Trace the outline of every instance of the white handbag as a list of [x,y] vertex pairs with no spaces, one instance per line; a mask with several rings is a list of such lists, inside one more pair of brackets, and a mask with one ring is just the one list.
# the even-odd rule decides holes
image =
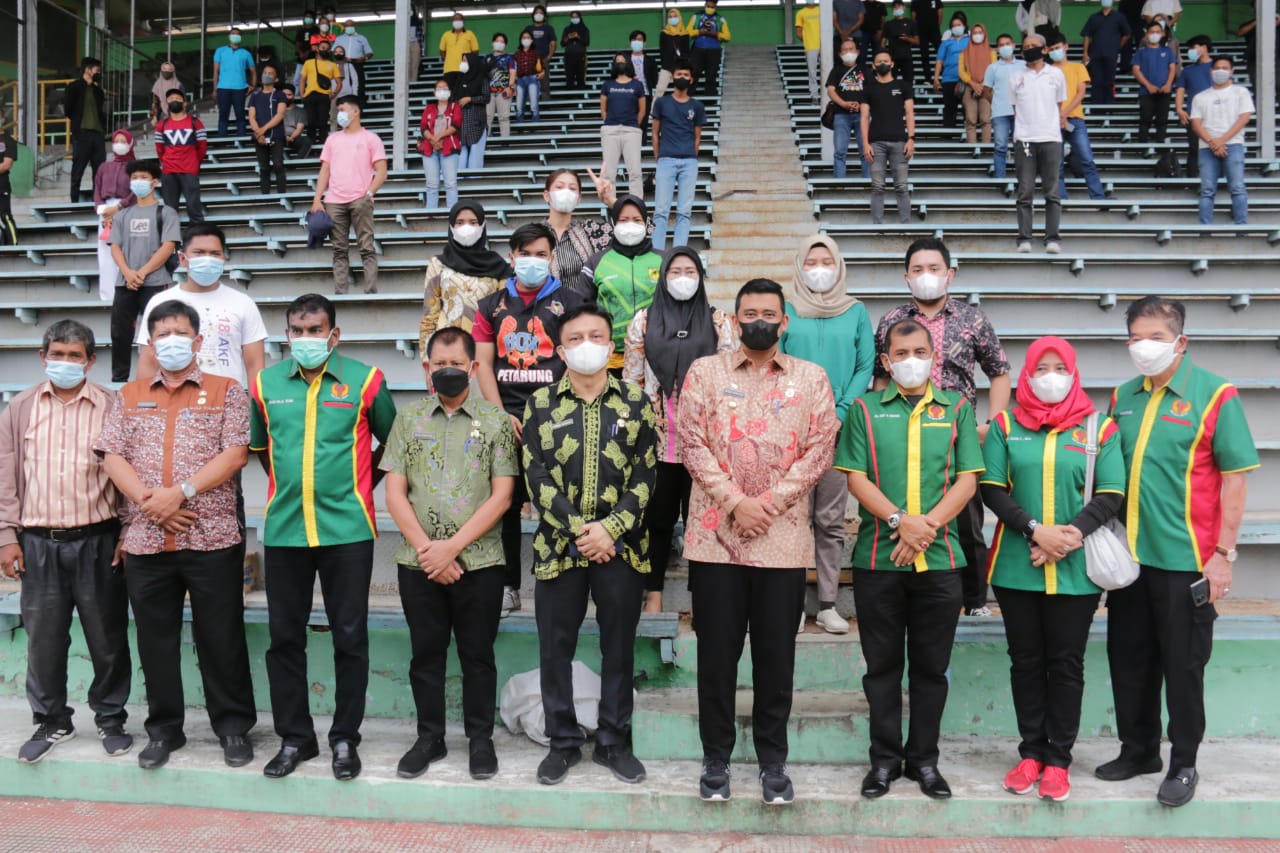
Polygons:
[[[1084,538],[1084,545],[1087,573],[1090,580],[1104,590],[1122,589],[1138,580],[1140,566],[1133,560],[1129,549],[1126,531],[1118,520],[1112,519]],[[1087,419],[1086,462],[1086,472],[1084,498],[1086,504],[1092,499],[1094,491],[1095,465],[1099,449],[1099,415],[1095,412]]]

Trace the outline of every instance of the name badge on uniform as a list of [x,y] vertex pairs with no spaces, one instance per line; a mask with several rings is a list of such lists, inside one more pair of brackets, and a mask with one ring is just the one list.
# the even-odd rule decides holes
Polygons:
[[154,401],[141,401],[136,404],[138,408],[146,408],[153,409],[158,407],[158,403]]
[[735,388],[725,388],[721,390],[723,395],[746,399],[746,393]]
[[435,440],[436,436],[434,434],[427,432],[415,432],[413,436],[415,440]]
[[552,423],[550,428],[554,431],[569,426],[571,426],[573,422],[572,419],[568,419]]

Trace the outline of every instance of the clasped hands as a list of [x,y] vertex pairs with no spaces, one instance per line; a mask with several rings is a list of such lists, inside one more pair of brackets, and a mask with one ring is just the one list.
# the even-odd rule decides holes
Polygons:
[[463,548],[451,538],[430,540],[416,549],[417,559],[420,567],[426,574],[428,579],[443,585],[449,585],[462,578],[463,570],[456,558]]
[[923,515],[903,515],[900,520],[898,528],[889,536],[898,543],[891,554],[891,559],[895,566],[904,567],[912,564],[919,555],[928,549],[936,538],[938,530],[943,526]]
[[1073,525],[1052,525],[1042,524],[1036,527],[1032,537],[1031,551],[1032,565],[1039,567],[1063,559],[1071,552],[1083,547],[1083,533]]
[[187,531],[195,522],[197,517],[194,511],[183,507],[185,497],[179,485],[149,489],[145,489],[138,503],[141,514],[168,533],[177,534]]
[[745,497],[737,504],[732,513],[733,528],[739,536],[750,539],[765,535],[778,516],[782,515],[782,510],[776,506],[767,497]]

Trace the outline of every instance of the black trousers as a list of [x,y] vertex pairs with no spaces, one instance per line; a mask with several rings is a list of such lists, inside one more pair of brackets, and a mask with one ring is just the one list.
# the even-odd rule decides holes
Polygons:
[[640,609],[641,577],[618,557],[606,563],[571,569],[553,579],[535,581],[535,609],[540,651],[540,676],[546,731],[553,749],[579,748],[585,741],[574,708],[571,664],[578,644],[578,635],[586,612],[588,592],[595,603],[601,650],[601,694],[596,742],[599,746],[624,745],[629,739],[633,702],[634,644]]
[[132,363],[133,347],[138,319],[150,299],[163,291],[165,287],[143,287],[133,290],[118,282],[113,294],[110,324],[111,348],[111,376],[113,382],[129,382]]
[[165,173],[161,179],[161,193],[165,205],[176,212],[180,193],[185,200],[187,220],[191,224],[204,222],[205,213],[200,194],[199,175],[194,173]]
[[958,82],[943,82],[941,84],[941,92],[943,104],[943,126],[949,128],[955,128],[959,126],[958,118],[961,106],[961,96],[956,93]]
[[306,118],[306,131],[314,144],[323,145],[329,133],[331,101],[329,94],[314,92],[302,99]]
[[1090,88],[1090,102],[1094,104],[1111,104],[1115,102],[1115,88],[1117,61],[1116,56],[1093,56],[1087,67],[1091,79]]
[[1108,653],[1121,755],[1139,759],[1159,754],[1161,735],[1161,688],[1163,683],[1169,720],[1167,733],[1171,744],[1170,771],[1196,766],[1197,752],[1205,732],[1204,669],[1211,656],[1216,610],[1213,605],[1192,606],[1188,587],[1202,576],[1196,571],[1171,571],[1143,565],[1138,581],[1129,587],[1108,592]]
[[1052,766],[1066,768],[1071,765],[1071,752],[1078,734],[1084,685],[1084,658],[1088,636],[1100,595],[1048,595],[1044,593],[999,587],[996,591],[1000,602],[1011,664],[1010,683],[1020,736],[1019,755]]
[[[91,184],[96,175],[96,170],[105,162],[106,156],[105,135],[97,131],[81,129],[73,132],[71,136],[72,163],[70,171],[70,201],[77,204],[81,199],[81,182],[86,166],[91,167]],[[87,194],[92,199],[92,191]]]
[[[853,582],[856,616],[867,670],[862,685],[870,707],[870,761],[873,767],[891,767],[905,760],[909,767],[936,766],[939,756],[940,723],[948,693],[947,670],[949,666],[961,601],[961,580],[958,572],[873,571],[855,568]],[[902,678],[909,658],[910,720],[905,750],[902,737]]]
[[446,726],[445,700],[447,655],[451,631],[457,642],[457,653],[462,672],[463,727],[468,738],[492,738],[497,694],[497,674],[494,651],[503,589],[503,566],[494,566],[467,571],[455,584],[443,585],[430,580],[419,567],[399,565],[400,598],[409,629],[412,655],[408,669],[416,708],[418,737],[427,739],[444,738]]
[[1144,91],[1139,94],[1139,107],[1138,142],[1143,143],[1150,141],[1150,132],[1154,126],[1155,134],[1154,142],[1164,142],[1167,137],[1167,129],[1170,103],[1172,98],[1172,94],[1160,92],[1154,94]]
[[1199,159],[1198,155],[1199,147],[1199,138],[1189,124],[1185,129],[1187,141],[1186,158],[1186,177],[1199,177]]
[[571,50],[566,48],[563,55],[564,79],[566,89],[579,90],[586,88],[587,54],[586,49]]
[[20,606],[27,642],[26,692],[35,723],[69,723],[75,710],[68,705],[67,666],[73,607],[77,613],[95,673],[88,691],[88,702],[98,727],[123,724],[128,716],[125,707],[130,691],[132,667],[128,639],[128,602],[123,566],[111,566],[119,529],[61,543],[23,531],[19,539],[26,570],[21,583]]
[[967,565],[961,569],[963,607],[967,610],[985,606],[988,600],[987,566],[988,552],[984,537],[983,526],[985,510],[980,494],[976,495],[956,518],[957,534]]
[[504,513],[501,523],[501,533],[505,564],[504,585],[519,591],[523,579],[522,558],[523,535],[521,528],[521,510],[528,497],[522,462],[517,453],[517,464],[519,468],[515,481],[511,504]]
[[691,71],[693,78],[694,86],[700,87],[698,91],[703,95],[718,95],[718,83],[722,52],[721,48],[706,48],[692,47],[690,53]]
[[682,463],[659,462],[654,490],[645,515],[649,530],[651,572],[645,576],[644,585],[646,591],[663,592],[668,565],[672,558],[671,553],[675,522],[686,520],[691,489],[691,477]]
[[246,734],[256,723],[257,717],[244,628],[243,607],[243,566],[237,561],[238,546],[212,551],[183,550],[151,555],[128,555],[126,563],[126,581],[136,626],[138,651],[146,687],[149,710],[145,728],[152,740],[172,740],[182,733],[185,705],[181,668],[181,637],[184,597],[189,594],[192,613],[192,629],[206,705],[214,733],[221,737]]
[[704,758],[729,761],[735,745],[737,671],[748,630],[751,638],[753,691],[752,732],[757,759],[761,765],[785,762],[788,755],[787,727],[792,705],[796,628],[804,601],[806,574],[805,569],[776,569],[716,563],[690,562],[690,576],[694,611],[697,615],[697,682],[700,732]]
[[932,79],[934,68],[934,55],[941,43],[941,30],[935,22],[917,20],[917,24],[919,40],[918,51],[922,70],[921,74],[922,80],[928,81]]
[[270,178],[274,170],[276,190],[279,194],[287,193],[287,182],[284,164],[284,144],[283,139],[272,141],[266,145],[255,145],[259,170],[260,190],[262,194],[268,194],[270,190]]
[[12,215],[11,204],[11,192],[0,192],[0,246],[9,245],[18,245],[18,240],[16,226]]
[[374,540],[314,548],[266,546],[264,550],[270,643],[266,658],[275,730],[285,745],[306,746],[317,741],[309,705],[310,690],[307,674],[307,628],[313,604],[315,582],[318,574],[333,645],[335,681],[335,714],[327,739],[331,746],[344,740],[359,745],[369,677],[368,598],[371,578]]

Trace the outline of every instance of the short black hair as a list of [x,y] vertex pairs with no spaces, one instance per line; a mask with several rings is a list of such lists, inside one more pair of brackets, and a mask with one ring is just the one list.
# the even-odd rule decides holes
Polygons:
[[882,47],[874,50],[872,55],[873,61],[882,55],[889,56],[892,65],[893,59],[893,54],[887,49]]
[[336,308],[333,302],[323,295],[315,293],[308,293],[297,297],[289,304],[286,310],[286,321],[291,317],[308,315],[314,313],[322,313],[326,314],[331,329],[336,328]]
[[461,341],[469,359],[474,361],[476,357],[476,343],[474,337],[467,331],[454,326],[448,326],[436,330],[427,341],[425,357],[429,359],[436,343],[443,345],[449,345]]
[[193,331],[198,335],[200,331],[200,317],[198,312],[192,305],[177,299],[172,299],[162,302],[151,309],[148,318],[147,332],[149,336],[153,336],[155,328],[161,320],[178,317],[185,317],[189,322]]
[[513,250],[521,249],[540,239],[547,239],[549,243],[549,249],[554,251],[557,241],[554,231],[543,222],[531,222],[520,226],[512,233],[509,239],[509,247]]
[[102,67],[102,62],[98,59],[87,55],[82,61],[80,67],[82,75],[85,70],[95,67]]
[[1203,46],[1212,49],[1213,44],[1211,38],[1206,35],[1195,35],[1187,41],[1187,46]]
[[166,90],[165,95],[166,100],[170,97],[175,95],[182,98],[185,103],[186,97],[182,89],[174,87]]
[[914,254],[923,251],[938,251],[942,255],[944,262],[949,270],[952,266],[950,253],[944,242],[937,237],[930,236],[920,238],[912,242],[908,248],[904,257],[904,269],[909,269]]
[[628,37],[630,41],[638,38],[643,41],[647,41],[647,37],[644,31],[638,29],[632,31]]
[[280,87],[282,91],[290,92],[296,94],[296,86],[291,82],[284,82]]
[[740,288],[735,297],[734,309],[736,314],[745,295],[758,294],[772,294],[777,296],[781,307],[785,310],[785,296],[782,286],[774,280],[763,278],[757,278],[748,281]]
[[683,58],[676,58],[672,65],[672,73],[683,70],[692,72],[692,66],[690,60]]
[[491,40],[496,40],[500,38],[505,42],[503,43],[509,43],[509,37],[503,32],[499,31],[494,33]]
[[1000,33],[996,38],[997,43],[1001,39],[1009,39],[1010,41],[1014,41],[1013,36],[1008,33]]
[[614,321],[613,316],[608,310],[597,303],[593,301],[580,304],[568,310],[559,320],[558,325],[561,331],[570,322],[584,316],[591,316],[603,319],[610,330],[612,330]]
[[1234,61],[1231,56],[1224,54],[1218,54],[1213,56],[1211,65],[1215,65],[1221,61],[1226,62],[1234,70]]
[[204,222],[191,225],[185,234],[184,247],[189,245],[194,238],[202,236],[212,236],[217,238],[224,253],[226,250],[226,239],[225,234],[220,227],[211,223]]
[[925,334],[931,349],[935,346],[932,335],[926,326],[911,318],[904,318],[894,323],[886,330],[882,352],[888,354],[895,337],[904,336],[921,332]]
[[359,109],[360,107],[360,98],[356,95],[345,95],[338,98],[336,102],[336,106],[348,105],[352,105]]
[[96,349],[96,344],[94,334],[91,328],[80,322],[70,319],[63,319],[54,323],[47,328],[43,337],[41,352],[46,354],[53,343],[80,344],[84,346],[86,358],[94,356]]
[[967,28],[968,24],[968,19],[966,13],[963,11],[956,11],[950,16],[949,21],[960,20]]
[[162,169],[158,161],[150,159],[143,160],[139,159],[132,162],[127,165],[127,171],[130,176],[136,173],[143,172],[147,174],[153,179],[158,179],[162,177]]
[[1126,311],[1126,327],[1130,332],[1134,323],[1140,318],[1151,317],[1160,319],[1166,322],[1176,336],[1181,336],[1185,325],[1186,311],[1184,304],[1180,301],[1152,295],[1140,299],[1130,305]]

